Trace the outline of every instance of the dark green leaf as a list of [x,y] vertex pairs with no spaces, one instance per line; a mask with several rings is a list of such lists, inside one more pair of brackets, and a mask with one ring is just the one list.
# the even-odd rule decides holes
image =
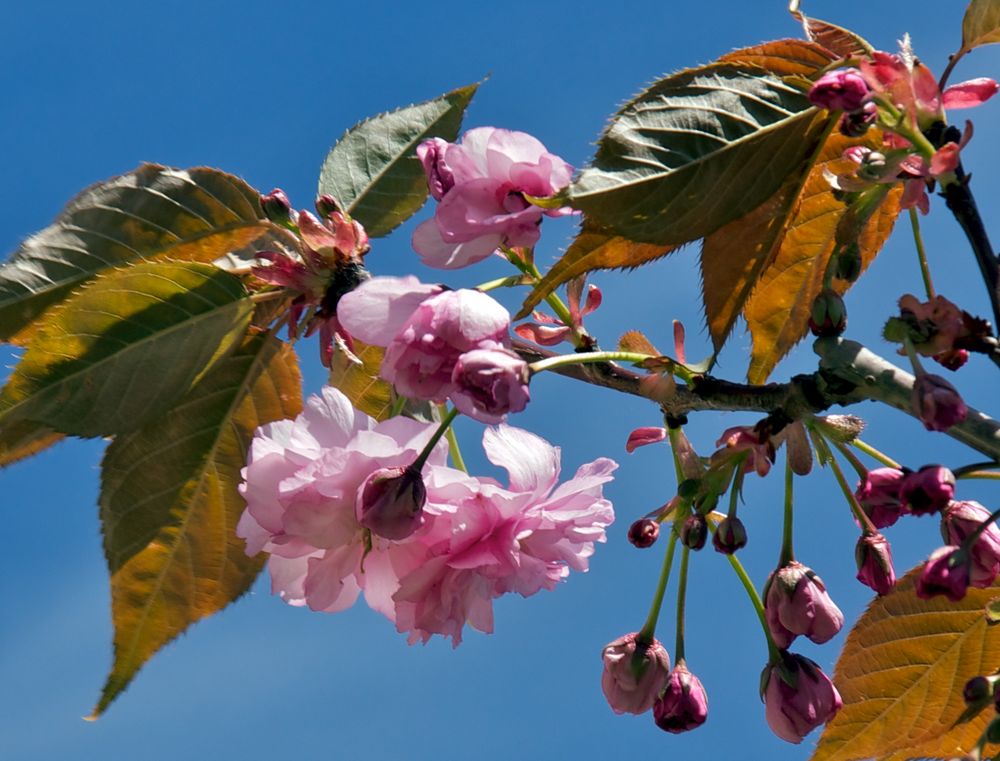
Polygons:
[[63,435],[44,425],[29,420],[25,420],[3,427],[0,431],[0,469],[36,454],[61,440]]
[[91,186],[73,199],[50,226],[28,239],[0,269],[0,339],[26,344],[26,334],[40,314],[100,271],[144,259],[166,256],[174,260],[210,262],[227,255],[247,259],[252,252],[276,247],[275,239],[289,236],[264,219],[256,191],[240,179],[211,168],[179,170],[148,163],[127,174]]
[[668,76],[622,107],[601,139],[596,157],[569,189],[571,202],[595,221],[630,239],[663,245],[679,244],[703,237],[765,202],[794,170],[813,153],[831,115],[812,108],[802,92],[760,67],[737,63],[717,63]]
[[63,433],[87,436],[111,435],[133,429],[168,409],[207,368],[238,344],[246,330],[253,308],[240,279],[209,264],[159,262],[104,272],[47,317],[0,394],[0,438],[5,438],[11,425],[29,419]]
[[454,141],[458,134],[464,112],[479,85],[474,84],[453,91],[438,98],[379,115],[361,122],[347,131],[329,152],[321,169],[318,193],[332,195],[366,230],[370,237],[384,236],[419,210],[428,195],[426,180],[415,150],[419,143],[431,137]]
[[115,438],[103,460],[100,505],[105,551],[110,568],[115,662],[91,719],[100,715],[154,653],[196,621],[220,610],[246,591],[264,563],[264,556],[247,557],[243,541],[235,536],[235,526],[246,505],[237,490],[252,434],[258,425],[296,415],[301,409],[300,381],[294,351],[273,337],[250,336],[239,350],[217,364],[173,409],[141,430]]

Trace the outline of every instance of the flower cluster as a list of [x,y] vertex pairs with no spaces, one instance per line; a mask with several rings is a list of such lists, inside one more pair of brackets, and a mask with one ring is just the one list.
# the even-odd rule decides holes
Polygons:
[[352,407],[341,391],[326,387],[320,396],[311,397],[299,417],[262,426],[254,435],[240,490],[248,504],[236,531],[246,542],[248,555],[268,551],[273,592],[290,604],[330,613],[350,607],[363,591],[367,604],[390,619],[413,643],[440,634],[459,644],[465,623],[485,633],[493,630],[492,600],[511,591],[527,596],[552,588],[573,570],[586,571],[595,543],[605,541],[605,528],[614,520],[613,509],[601,492],[617,465],[606,458],[583,465],[572,478],[559,485],[560,451],[530,432],[504,425],[484,431],[483,443],[489,460],[509,473],[508,486],[447,467],[445,445],[438,443],[428,453],[420,473],[411,468],[432,437],[435,426],[398,416],[378,423]]

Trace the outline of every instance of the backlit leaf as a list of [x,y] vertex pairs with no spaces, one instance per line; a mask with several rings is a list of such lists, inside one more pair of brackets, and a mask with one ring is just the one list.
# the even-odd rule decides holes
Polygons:
[[789,4],[789,12],[802,24],[807,37],[838,56],[846,58],[864,56],[872,52],[874,48],[863,38],[851,31],[826,21],[810,18],[799,10],[799,0],[792,0]]
[[519,313],[514,319],[523,319],[547,296],[569,280],[591,271],[634,267],[659,259],[674,250],[675,246],[638,243],[617,235],[585,219],[580,233],[560,259],[545,275],[526,298]]
[[641,331],[635,330],[631,330],[623,334],[620,338],[618,344],[619,351],[631,352],[653,356],[661,356],[662,354]]
[[36,454],[63,439],[63,435],[44,425],[29,420],[25,420],[3,427],[0,431],[0,469]]
[[594,161],[569,188],[570,202],[593,220],[632,240],[666,245],[679,244],[704,237],[763,203],[776,192],[791,172],[812,153],[832,116],[811,106],[803,93],[767,70],[749,64],[721,62],[667,76],[626,104],[613,118],[601,140]]
[[[752,338],[752,348],[748,379],[753,383],[763,383],[778,362],[806,334],[809,314],[813,301],[822,288],[824,272],[835,247],[837,226],[845,214],[846,206],[834,198],[823,170],[846,172],[853,164],[841,158],[844,149],[859,142],[832,133],[824,144],[812,169],[790,204],[786,203],[775,209],[768,204],[720,231],[712,247],[708,268],[704,265],[706,301],[715,304],[709,314],[714,340],[724,337],[726,321],[731,327],[732,309],[738,303],[721,295],[726,287],[744,293],[749,286],[753,289],[742,311]],[[890,234],[899,210],[900,188],[893,188],[858,237],[863,269],[871,263]],[[851,285],[845,281],[835,280],[832,287],[843,294]],[[740,268],[740,273],[724,273],[726,266]],[[879,139],[875,134],[864,139],[875,145]]]
[[384,354],[384,348],[365,344],[354,338],[353,353],[363,364],[358,364],[352,361],[342,352],[335,352],[329,379],[330,384],[344,393],[355,408],[378,420],[383,420],[389,417],[394,397],[392,386],[379,377],[379,371]]
[[319,194],[331,194],[361,223],[371,237],[384,236],[419,210],[428,194],[425,176],[415,151],[419,143],[433,136],[454,142],[458,134],[464,112],[479,85],[474,84],[453,91],[438,98],[379,115],[361,122],[347,131],[329,152],[322,167],[319,180]]
[[982,609],[1000,588],[969,589],[964,599],[956,603],[941,597],[923,601],[915,596],[914,586],[920,567],[909,572],[888,596],[876,598],[851,631],[835,669],[834,680],[845,705],[824,730],[811,761],[850,761],[873,758],[900,761],[913,758],[953,758],[971,750],[985,726],[988,715],[951,729],[965,708],[962,691],[965,682],[974,675],[991,673],[1000,662],[1000,629],[988,627]]
[[29,419],[63,433],[85,436],[111,435],[135,428],[168,409],[212,363],[240,343],[254,309],[239,278],[208,264],[158,262],[104,272],[47,317],[0,394],[0,438],[5,439],[11,425]]
[[964,15],[962,26],[962,51],[968,51],[980,46],[1000,42],[1000,2],[996,0],[971,0]]
[[808,77],[837,59],[829,50],[813,42],[795,39],[782,39],[733,51],[720,57],[719,62],[750,65],[760,67],[775,75]]
[[148,163],[126,174],[89,187],[72,200],[50,226],[26,240],[0,270],[0,339],[25,344],[33,323],[42,313],[102,270],[154,257],[167,257],[174,260],[210,262],[227,255],[247,259],[253,252],[276,247],[274,238],[289,236],[264,219],[256,191],[240,179],[209,167],[179,170]]
[[273,337],[253,335],[236,352],[220,362],[168,413],[140,430],[115,438],[103,459],[100,507],[105,551],[110,570],[114,641],[114,664],[91,718],[97,718],[130,682],[149,658],[193,623],[224,608],[248,589],[264,563],[265,556],[246,557],[243,540],[236,537],[235,526],[246,505],[237,489],[254,428],[265,423],[295,416],[301,409],[300,379],[293,350]]

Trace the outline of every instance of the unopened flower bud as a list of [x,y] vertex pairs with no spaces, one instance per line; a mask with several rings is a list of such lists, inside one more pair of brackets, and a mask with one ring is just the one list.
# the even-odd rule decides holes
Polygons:
[[344,210],[334,196],[327,194],[323,194],[316,199],[315,203],[315,207],[320,217],[324,219],[335,213],[344,214]]
[[842,299],[833,289],[825,289],[814,299],[808,323],[812,334],[817,337],[828,336],[840,336],[847,326],[847,312]]
[[956,546],[949,545],[939,548],[933,552],[925,563],[916,584],[916,595],[922,599],[929,599],[937,595],[946,595],[950,601],[956,602],[964,598],[970,580],[969,575],[970,559],[967,554]]
[[618,714],[625,713],[642,714],[649,710],[666,684],[670,674],[670,657],[660,642],[654,639],[650,645],[637,642],[638,633],[630,633],[606,645],[602,652],[604,667],[602,675],[602,690],[613,711]]
[[985,705],[993,699],[993,686],[985,676],[979,675],[968,680],[965,685],[963,691],[963,698],[967,705],[974,705],[981,704]]
[[848,137],[862,137],[877,120],[878,109],[876,104],[872,101],[868,101],[858,110],[843,113],[838,123],[839,132]]
[[706,721],[708,708],[707,695],[700,680],[688,670],[682,659],[672,671],[662,695],[655,702],[653,708],[654,719],[657,726],[665,731],[677,734],[695,729]]
[[399,540],[408,537],[421,525],[423,508],[426,501],[426,490],[420,473],[412,467],[390,467],[374,471],[359,487],[356,505],[356,516],[359,523],[381,537],[392,540]]
[[836,688],[815,662],[803,656],[789,653],[777,664],[768,664],[762,676],[762,693],[765,704],[767,722],[772,731],[783,740],[797,744],[811,731],[832,719],[842,706],[842,700]]
[[928,373],[922,373],[916,378],[912,392],[912,406],[915,414],[923,423],[927,430],[938,431],[946,431],[956,424],[965,420],[968,409],[958,392],[949,382],[940,376]]
[[716,551],[725,554],[733,554],[747,545],[747,533],[743,522],[734,514],[723,519],[719,524],[713,537],[713,545]]
[[854,283],[856,281],[861,272],[862,262],[859,246],[855,241],[842,247],[836,254],[836,262],[835,277]]
[[828,72],[820,77],[814,84],[807,95],[812,105],[830,110],[856,111],[862,107],[870,92],[870,88],[859,70],[854,68],[845,68]]
[[970,586],[981,588],[989,587],[1000,572],[1000,531],[995,522],[990,521],[991,515],[989,510],[976,501],[957,501],[949,504],[942,513],[941,531],[944,541],[951,545],[961,545],[978,530],[976,538],[968,549],[969,554],[968,573]]
[[878,468],[868,472],[866,476],[858,485],[855,495],[865,513],[877,528],[884,528],[892,525],[907,511],[901,499],[901,488],[905,473],[897,468]]
[[630,527],[627,536],[630,543],[638,548],[647,548],[653,545],[657,540],[660,530],[660,525],[657,521],[646,518],[635,521]]
[[455,363],[451,379],[455,389],[451,394],[451,399],[460,412],[484,423],[500,423],[508,412],[521,412],[530,400],[528,365],[520,356],[509,350],[498,347],[477,349],[461,354]]
[[865,533],[859,539],[856,545],[855,553],[858,570],[857,579],[880,595],[887,595],[895,585],[896,580],[889,543],[881,533],[869,534]]
[[708,533],[707,522],[705,516],[697,513],[688,517],[682,525],[680,533],[681,542],[687,547],[692,550],[699,550],[703,548],[706,542]]
[[900,498],[912,514],[923,515],[938,512],[946,507],[954,495],[956,481],[952,472],[947,468],[937,465],[925,465],[915,472],[907,473],[903,478],[900,488]]
[[283,224],[289,222],[291,213],[291,204],[286,194],[280,189],[274,189],[269,193],[261,195],[260,202],[265,216],[270,220],[276,223]]
[[821,579],[813,571],[797,561],[791,562],[773,571],[765,585],[764,592],[765,617],[772,636],[779,648],[787,648],[798,635],[804,635],[817,644],[821,644],[829,640],[839,632],[844,622],[843,614],[830,597]]

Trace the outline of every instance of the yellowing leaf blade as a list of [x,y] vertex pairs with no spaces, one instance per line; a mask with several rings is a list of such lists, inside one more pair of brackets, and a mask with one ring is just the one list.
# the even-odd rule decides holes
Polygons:
[[914,586],[920,567],[908,573],[889,596],[875,599],[852,630],[835,669],[834,679],[845,705],[824,730],[811,761],[853,761],[864,759],[952,758],[970,750],[985,727],[985,717],[951,728],[965,707],[961,687],[970,677],[991,672],[1000,662],[1000,630],[987,626],[983,606],[997,594],[998,586],[983,590],[970,588],[964,599],[956,604],[943,597],[923,601],[915,596]]
[[392,386],[380,377],[379,372],[384,354],[384,348],[365,344],[355,339],[353,349],[354,356],[361,361],[361,364],[354,362],[342,352],[335,353],[329,380],[330,385],[342,391],[354,407],[377,420],[383,420],[389,417],[394,399]]
[[243,541],[235,536],[235,528],[245,504],[237,489],[250,441],[257,425],[296,415],[301,409],[300,379],[293,349],[270,336],[250,336],[236,353],[219,362],[168,414],[137,431],[117,437],[108,449],[102,465],[101,513],[105,550],[110,570],[115,660],[92,717],[96,719],[127,686],[149,658],[195,622],[218,611],[243,594],[260,571],[265,556],[246,557]]
[[1000,3],[995,0],[971,0],[963,17],[962,30],[962,51],[968,51],[985,44],[994,44],[1000,42]]

